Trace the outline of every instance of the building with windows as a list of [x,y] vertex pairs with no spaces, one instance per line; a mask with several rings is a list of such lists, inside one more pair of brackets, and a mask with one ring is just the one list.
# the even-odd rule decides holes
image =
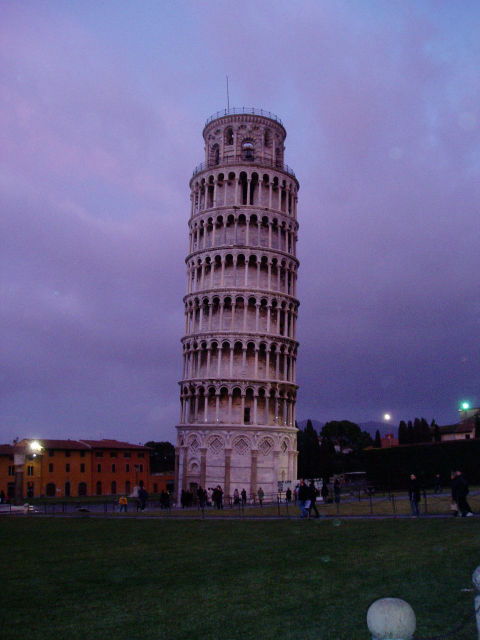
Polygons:
[[164,483],[151,483],[149,447],[113,440],[56,440],[46,439],[40,440],[24,439],[15,446],[0,445],[0,490],[10,497],[14,497],[16,481],[22,485],[16,490],[25,498],[45,496],[50,497],[73,497],[130,494],[142,480],[148,492],[162,491]]
[[298,262],[296,255],[298,182],[293,171],[284,163],[285,127],[275,115],[258,109],[227,109],[209,118],[204,126],[205,161],[196,168],[190,181],[191,205],[189,223],[189,251],[187,257],[187,290],[184,298],[185,334],[183,340],[183,375],[180,384],[181,415],[177,429],[176,466],[176,491],[221,486],[226,496],[245,489],[250,496],[261,486],[265,494],[276,494],[279,482],[295,480],[297,475],[297,456],[295,419],[297,342],[296,323],[299,302],[296,297]]

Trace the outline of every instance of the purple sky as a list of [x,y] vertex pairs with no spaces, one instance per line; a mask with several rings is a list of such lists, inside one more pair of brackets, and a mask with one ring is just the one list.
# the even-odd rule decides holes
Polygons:
[[206,2],[4,2],[0,10],[0,288],[0,443],[19,437],[110,437],[138,442],[176,439],[181,358],[189,204],[188,182],[195,165],[204,159],[201,132],[206,118],[226,106],[225,75],[230,75],[230,105],[260,107],[278,114],[288,130],[286,160],[299,177],[299,341],[297,418],[375,420],[390,411],[394,423],[419,416],[445,424],[456,420],[459,400],[480,404],[480,252],[479,248],[480,156],[480,5],[437,0],[430,2],[320,1]]

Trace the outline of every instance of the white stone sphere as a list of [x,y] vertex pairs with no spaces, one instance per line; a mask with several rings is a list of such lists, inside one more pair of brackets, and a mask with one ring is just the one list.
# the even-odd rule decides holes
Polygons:
[[480,592],[480,566],[478,566],[473,573],[472,577],[472,581],[476,589],[476,590]]
[[411,606],[404,600],[397,598],[381,598],[373,603],[369,608],[367,612],[367,624],[370,632],[375,640],[410,640],[413,636],[416,626],[416,619],[415,614]]

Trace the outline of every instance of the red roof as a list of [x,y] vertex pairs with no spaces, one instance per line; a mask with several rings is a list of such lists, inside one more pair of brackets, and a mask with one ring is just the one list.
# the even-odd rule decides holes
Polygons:
[[101,440],[82,440],[81,442],[86,444],[93,449],[132,449],[145,450],[150,448],[142,445],[138,445],[126,442],[119,441],[110,439],[103,439]]
[[12,445],[6,444],[0,444],[0,455],[13,455],[14,453],[14,448]]
[[[43,449],[62,450],[79,450],[102,449],[119,449],[142,450],[148,450],[149,448],[144,446],[110,439],[94,440],[69,440],[37,439]],[[27,444],[36,440],[32,438],[21,440],[21,444]]]

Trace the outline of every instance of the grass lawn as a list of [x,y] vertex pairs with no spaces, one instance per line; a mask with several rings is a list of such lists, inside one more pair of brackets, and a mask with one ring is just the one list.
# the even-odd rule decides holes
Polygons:
[[[0,635],[3,640],[17,638],[70,640],[161,640],[251,640],[367,640],[366,611],[372,601],[385,595],[405,598],[416,611],[418,637],[444,633],[473,613],[473,598],[471,576],[480,559],[480,522],[477,518],[428,520],[346,521],[335,519],[276,521],[200,520],[182,521],[124,518],[57,518],[1,516],[0,523],[1,573],[2,577]],[[473,619],[455,638],[461,640],[477,637]]]

